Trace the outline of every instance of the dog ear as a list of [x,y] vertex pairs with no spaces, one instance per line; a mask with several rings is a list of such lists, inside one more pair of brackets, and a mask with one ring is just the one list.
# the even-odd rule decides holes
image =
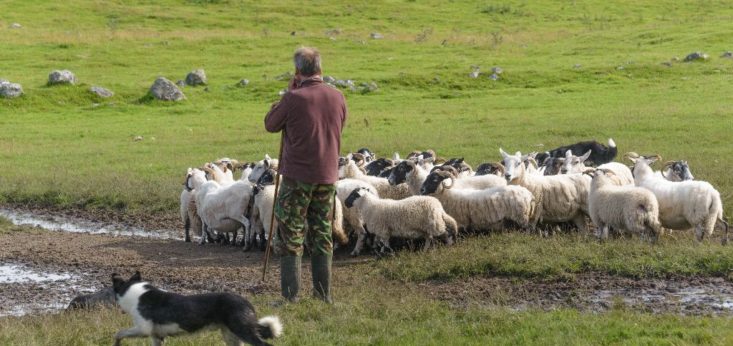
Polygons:
[[140,271],[136,271],[130,278],[129,281],[142,281]]

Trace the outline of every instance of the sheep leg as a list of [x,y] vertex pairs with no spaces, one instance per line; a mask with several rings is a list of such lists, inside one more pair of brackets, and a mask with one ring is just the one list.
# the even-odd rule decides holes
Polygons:
[[432,240],[432,238],[428,237],[429,238],[425,238],[425,242],[422,249],[423,252],[428,251],[430,247]]
[[207,229],[209,227],[205,224],[207,223],[203,223],[201,229],[201,236],[199,241],[199,245],[204,245],[208,237],[211,242]]
[[573,219],[573,221],[580,232],[587,231],[588,231],[588,228],[586,220],[586,216],[582,214],[577,214]]
[[700,242],[703,240],[705,231],[703,226],[701,225],[703,224],[699,224],[695,226],[696,238],[697,241]]
[[191,242],[190,234],[191,222],[191,221],[189,217],[186,217],[184,225],[185,233],[185,242]]
[[364,225],[359,225],[360,226],[355,230],[357,234],[357,241],[353,251],[351,252],[351,256],[358,256],[361,252],[363,248],[365,239],[366,237],[366,231],[363,226]]

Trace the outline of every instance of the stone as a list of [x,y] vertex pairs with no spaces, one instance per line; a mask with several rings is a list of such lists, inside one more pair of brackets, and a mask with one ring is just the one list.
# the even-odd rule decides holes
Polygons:
[[353,81],[351,80],[337,80],[335,83],[336,86],[340,88],[349,89],[352,91],[356,91],[356,87]]
[[132,139],[135,141],[141,141],[143,140],[143,136],[138,136],[140,135],[136,136]]
[[503,73],[503,69],[501,67],[495,66],[497,67],[492,67],[492,71],[493,73],[498,75]]
[[707,54],[700,52],[694,52],[687,55],[684,60],[686,62],[700,61],[704,61],[708,59],[709,58],[708,54]]
[[76,84],[77,80],[73,72],[66,70],[54,70],[49,74],[48,79],[48,85],[69,84],[73,85]]
[[670,62],[662,62],[662,65],[669,67],[672,67],[672,63]]
[[191,71],[186,77],[185,81],[186,85],[192,86],[205,85],[207,84],[207,78],[204,69],[196,69],[198,70]]
[[381,33],[375,32],[374,32],[370,34],[370,38],[373,39],[383,39],[384,37]]
[[186,84],[184,80],[178,80],[176,83],[177,86],[181,88],[185,87]]
[[18,29],[22,28],[22,25],[18,23],[12,23],[10,26],[11,29]]
[[115,94],[110,90],[100,86],[92,86],[89,91],[100,97],[105,98],[111,97]]
[[574,64],[573,67],[575,69],[579,69],[583,66],[580,64]]
[[15,98],[20,96],[24,93],[21,85],[17,83],[12,83],[9,81],[0,78],[0,97],[7,98]]
[[724,52],[721,56],[721,58],[733,58],[733,52],[729,51]]
[[476,70],[469,73],[469,77],[472,78],[478,78],[480,74],[481,73],[477,70]]
[[247,79],[242,79],[238,82],[237,86],[241,87],[245,87],[251,82]]
[[180,89],[171,81],[164,77],[158,77],[150,88],[149,93],[154,97],[159,100],[170,101],[178,101],[182,100],[186,98]]
[[362,82],[364,83],[360,83],[358,90],[363,94],[369,93],[378,90],[378,85],[374,82],[368,82],[370,83]]
[[495,73],[492,73],[488,78],[492,80],[497,80],[499,79],[499,75]]
[[325,31],[325,35],[330,37],[335,36],[341,34],[341,30],[337,28],[333,29],[332,29]]
[[295,76],[290,72],[289,71],[275,77],[275,80],[290,80]]
[[323,77],[324,82],[331,84],[335,84],[336,80],[334,77],[330,76],[327,76]]

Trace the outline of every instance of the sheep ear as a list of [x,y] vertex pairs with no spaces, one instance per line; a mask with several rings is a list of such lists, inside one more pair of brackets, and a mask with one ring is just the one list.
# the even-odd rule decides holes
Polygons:
[[591,153],[591,150],[588,150],[584,155],[580,157],[580,161],[582,162],[586,161],[589,157]]

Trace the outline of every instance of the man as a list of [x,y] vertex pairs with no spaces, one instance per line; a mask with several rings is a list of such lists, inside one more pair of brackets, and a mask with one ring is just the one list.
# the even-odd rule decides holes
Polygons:
[[[265,119],[265,126],[268,132],[283,131],[282,154],[278,165],[282,180],[274,212],[279,223],[273,247],[280,256],[281,272],[281,289],[283,297],[292,302],[297,301],[300,284],[300,272],[303,243],[306,239],[311,249],[311,262],[314,296],[332,304],[330,285],[332,257],[331,212],[335,196],[335,183],[338,179],[338,161],[340,150],[340,137],[347,113],[345,99],[339,91],[325,84],[321,76],[320,54],[315,48],[303,47],[296,50],[294,55],[295,75],[282,99],[273,105]],[[307,223],[308,233],[304,234]]]

